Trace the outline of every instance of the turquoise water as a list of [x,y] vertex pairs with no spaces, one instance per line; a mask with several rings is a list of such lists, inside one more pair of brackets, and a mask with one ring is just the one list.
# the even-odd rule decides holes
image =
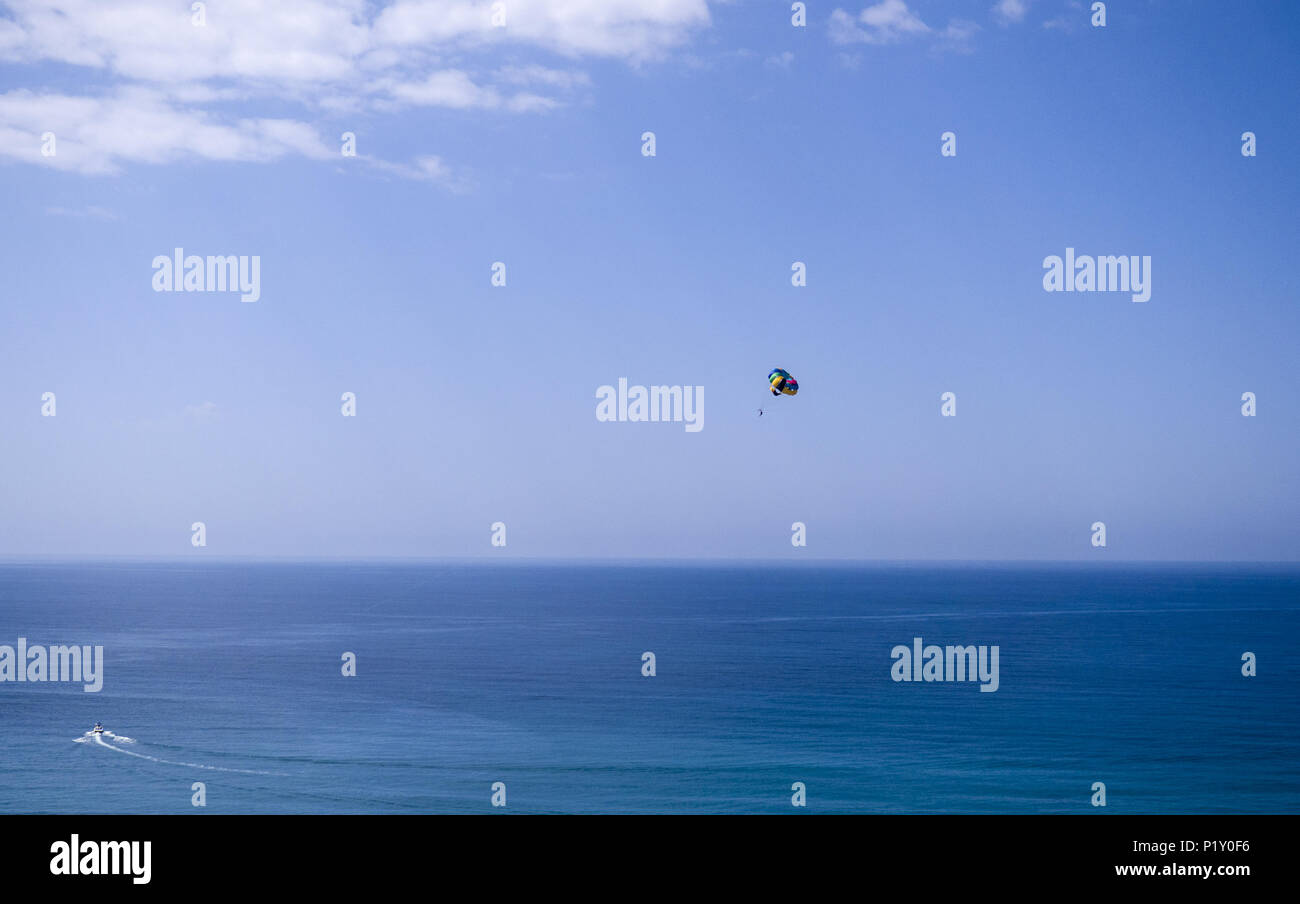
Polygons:
[[[0,564],[0,644],[103,644],[105,685],[97,695],[70,684],[0,683],[0,812],[491,812],[491,784],[505,782],[508,812],[791,812],[792,783],[806,784],[807,812],[1300,812],[1300,664],[1300,569],[1279,566],[745,565],[113,563]],[[999,689],[981,694],[977,683],[893,681],[891,649],[918,636],[928,643],[999,646]],[[1107,785],[1106,811],[1088,805],[1096,780]],[[113,734],[101,744],[83,735],[98,718]],[[343,651],[357,654],[357,677],[340,675]],[[1258,656],[1258,676],[1242,677],[1241,655]],[[206,809],[192,807],[193,782],[206,783]],[[655,652],[657,676],[642,677],[644,651]]]

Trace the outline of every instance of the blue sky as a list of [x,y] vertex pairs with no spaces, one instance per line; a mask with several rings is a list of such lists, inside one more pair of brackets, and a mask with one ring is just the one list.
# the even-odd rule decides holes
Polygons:
[[[1292,4],[1109,3],[1103,29],[1078,2],[808,4],[806,28],[791,27],[789,3],[514,0],[496,29],[488,2],[283,2],[272,17],[251,4],[210,1],[204,27],[192,24],[188,3],[0,3],[0,172],[8,214],[0,224],[9,287],[0,314],[0,555],[153,555],[1295,560],[1300,549],[1297,386],[1297,18]],[[1045,293],[1042,260],[1066,251],[1151,256],[1152,300],[1139,305],[1120,293]],[[243,305],[233,293],[154,293],[151,260],[179,246],[191,254],[260,256],[261,300]],[[596,421],[596,388],[618,382],[704,386],[704,426]],[[799,378],[799,396],[772,400],[765,385],[773,366]],[[807,262],[808,286],[790,286],[791,262]],[[957,393],[958,416],[940,417],[940,394]],[[957,157],[940,156],[940,133],[957,133]],[[190,547],[193,521],[206,522],[208,547]],[[507,523],[507,548],[489,546],[494,521]],[[1092,548],[1089,526],[1106,522],[1107,548]],[[492,262],[506,262],[508,286],[490,286]],[[792,522],[807,524],[807,548],[790,545]],[[341,156],[342,132],[356,133],[358,157]],[[1241,155],[1241,133],[1256,132],[1258,156]],[[357,417],[339,415],[345,391],[357,393]],[[41,417],[43,392],[57,393],[57,416]],[[1257,394],[1258,416],[1240,416],[1245,391]],[[657,156],[641,155],[643,131],[656,132]],[[55,156],[40,155],[44,132],[56,134]]]

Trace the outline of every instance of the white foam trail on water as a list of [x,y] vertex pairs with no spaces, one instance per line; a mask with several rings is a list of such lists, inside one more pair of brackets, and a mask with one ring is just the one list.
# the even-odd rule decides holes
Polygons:
[[173,761],[143,754],[121,748],[106,742],[103,736],[108,734],[116,740],[134,743],[133,739],[114,735],[106,730],[102,735],[90,732],[74,740],[80,744],[91,740],[108,749],[127,755],[166,765],[171,765],[215,771],[255,775],[274,775],[275,773],[257,770],[251,770],[223,767],[187,762]]

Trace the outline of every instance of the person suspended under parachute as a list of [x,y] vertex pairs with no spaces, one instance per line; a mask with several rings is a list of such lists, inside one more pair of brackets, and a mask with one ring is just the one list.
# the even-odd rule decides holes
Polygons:
[[[787,395],[792,396],[796,395],[799,389],[797,380],[784,369],[776,368],[769,375],[769,388],[773,396]],[[765,414],[765,408],[759,408],[757,411],[760,418]]]

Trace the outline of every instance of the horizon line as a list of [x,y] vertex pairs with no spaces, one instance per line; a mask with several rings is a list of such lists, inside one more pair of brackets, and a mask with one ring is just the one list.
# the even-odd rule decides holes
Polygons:
[[1235,565],[1300,567],[1300,559],[1136,559],[1107,557],[1094,559],[916,558],[789,557],[750,557],[704,556],[682,557],[652,556],[497,556],[490,554],[466,556],[394,556],[218,555],[199,554],[161,555],[123,553],[80,554],[0,554],[0,565],[127,562],[169,564],[225,563],[274,564],[485,564],[491,562],[504,565],[585,564],[595,565],[648,564],[843,565],[975,565],[1056,566],[1155,565],[1221,566]]

